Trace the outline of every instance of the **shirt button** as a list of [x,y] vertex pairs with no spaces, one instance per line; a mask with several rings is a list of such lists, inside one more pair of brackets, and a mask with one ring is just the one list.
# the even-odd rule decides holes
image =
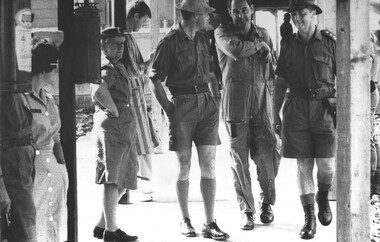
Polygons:
[[47,174],[48,177],[51,177],[52,174],[49,172]]
[[52,221],[54,220],[52,216],[50,216],[49,219],[49,221],[53,222]]
[[48,190],[50,192],[52,192],[53,188],[51,187],[49,187]]
[[46,161],[48,163],[50,163],[50,158],[47,158]]
[[38,150],[36,150],[36,155],[40,155],[40,151]]
[[48,204],[48,206],[52,206],[53,203],[50,201]]
[[49,116],[49,114],[46,110],[45,115],[48,116]]

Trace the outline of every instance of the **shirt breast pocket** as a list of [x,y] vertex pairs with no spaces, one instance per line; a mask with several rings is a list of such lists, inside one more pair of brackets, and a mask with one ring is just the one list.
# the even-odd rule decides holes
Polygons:
[[182,52],[178,55],[177,62],[178,68],[183,72],[187,70],[193,66],[195,65],[195,58],[194,53],[190,50],[186,50]]
[[329,82],[329,83],[333,82],[334,79],[333,74],[331,57],[328,56],[316,55],[314,57],[314,76],[316,79],[317,80],[321,82]]

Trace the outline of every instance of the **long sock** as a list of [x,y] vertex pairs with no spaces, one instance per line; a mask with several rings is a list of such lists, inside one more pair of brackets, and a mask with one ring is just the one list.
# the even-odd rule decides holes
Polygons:
[[330,187],[331,189],[331,184],[327,184],[319,182],[318,183],[318,187],[319,191],[325,192],[329,191]]
[[177,198],[180,208],[183,218],[190,218],[188,208],[188,204],[189,186],[189,181],[188,179],[183,181],[179,180],[177,181],[176,186]]
[[301,203],[303,207],[309,204],[314,204],[314,200],[315,194],[313,193],[309,193],[311,194],[306,194],[300,195],[300,197]]
[[216,184],[216,180],[203,177],[201,177],[200,186],[203,199],[206,221],[208,223],[212,222],[214,219],[214,206],[215,202]]

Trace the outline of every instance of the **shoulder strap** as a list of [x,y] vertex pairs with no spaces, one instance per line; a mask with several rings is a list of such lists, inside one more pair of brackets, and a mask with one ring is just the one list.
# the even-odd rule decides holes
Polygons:
[[321,30],[322,35],[331,39],[335,41],[337,40],[336,35],[330,31],[326,29],[322,29],[324,30]]

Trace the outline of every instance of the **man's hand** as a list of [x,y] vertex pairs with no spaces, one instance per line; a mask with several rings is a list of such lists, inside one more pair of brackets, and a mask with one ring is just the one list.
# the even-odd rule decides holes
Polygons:
[[256,47],[261,58],[267,63],[268,63],[272,62],[272,58],[271,49],[267,43],[263,41],[259,41],[257,42],[256,43]]
[[276,134],[280,136],[281,138],[281,132],[282,124],[281,119],[279,115],[280,114],[275,114],[274,117],[274,127],[273,127]]
[[165,104],[164,110],[167,115],[168,116],[172,115],[172,114],[174,111],[174,104],[168,100],[166,106]]
[[7,213],[10,211],[11,201],[9,197],[2,178],[0,178],[0,198],[1,212],[2,214]]

